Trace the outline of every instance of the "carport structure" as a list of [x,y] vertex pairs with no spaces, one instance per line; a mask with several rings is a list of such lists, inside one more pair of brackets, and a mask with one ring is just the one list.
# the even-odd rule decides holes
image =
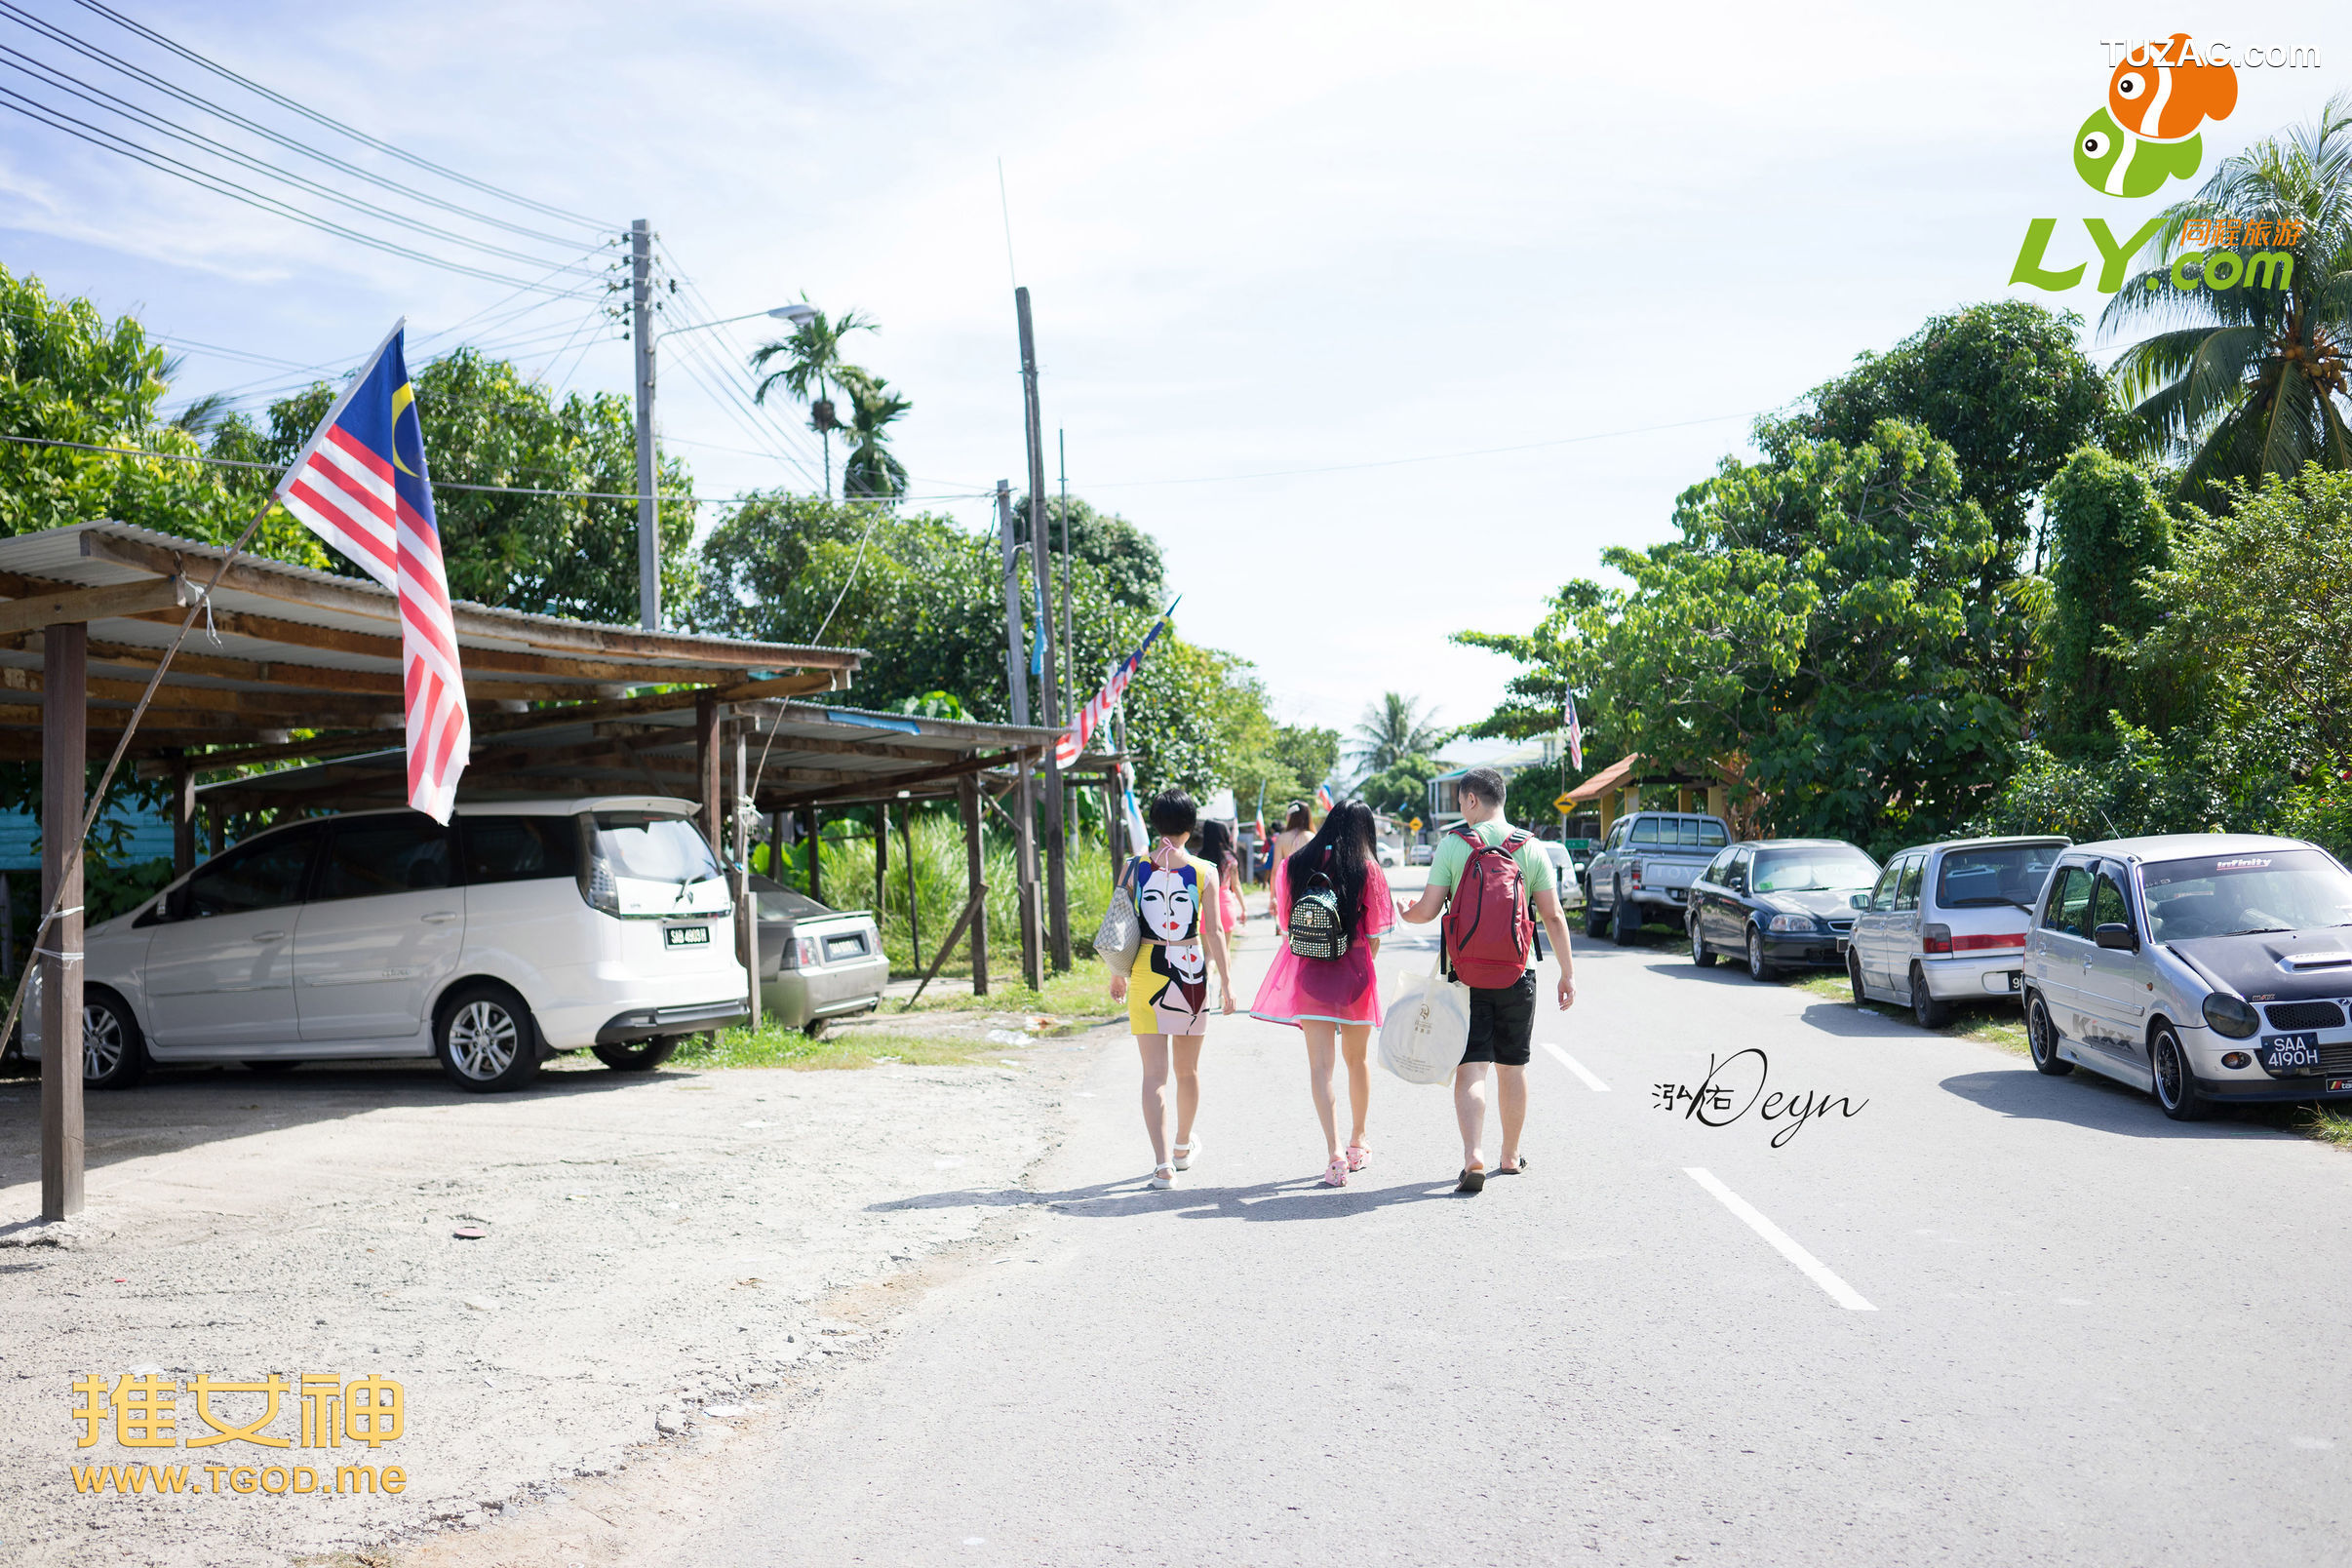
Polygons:
[[[82,1005],[82,878],[72,853],[85,804],[89,762],[109,756],[192,605],[196,626],[173,659],[130,748],[143,776],[171,780],[176,868],[194,865],[199,813],[269,806],[309,813],[403,801],[400,617],[394,595],[371,581],[298,568],[105,521],[0,540],[0,757],[43,763],[43,906],[63,906],[39,954],[42,1039],[78,1039]],[[768,723],[778,728],[771,760],[792,764],[764,797],[781,809],[915,797],[913,791],[1033,761],[1053,743],[1050,732],[921,721],[920,739],[888,728],[891,715],[844,725],[791,699],[847,687],[862,656],[857,650],[758,643],[590,623],[459,603],[452,607],[476,737],[460,802],[599,782],[599,792],[678,795],[700,802],[704,828],[724,847],[725,764]],[[43,1212],[59,1220],[82,1208],[83,1139],[79,1052],[43,1050]],[[783,729],[818,725],[802,750],[784,751]]]

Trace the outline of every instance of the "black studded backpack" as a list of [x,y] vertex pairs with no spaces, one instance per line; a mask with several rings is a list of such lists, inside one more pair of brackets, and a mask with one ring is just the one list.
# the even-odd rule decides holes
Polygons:
[[1287,915],[1288,943],[1291,953],[1307,959],[1338,960],[1347,954],[1350,939],[1339,897],[1328,876],[1319,870],[1311,877],[1307,889],[1294,897]]

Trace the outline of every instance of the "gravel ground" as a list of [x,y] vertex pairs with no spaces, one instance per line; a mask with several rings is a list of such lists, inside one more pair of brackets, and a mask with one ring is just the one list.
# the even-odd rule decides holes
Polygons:
[[[137,1090],[90,1098],[89,1213],[67,1228],[38,1227],[38,1083],[0,1078],[0,1562],[41,1565],[367,1562],[597,1475],[708,1440],[725,1419],[809,1395],[832,1364],[857,1356],[878,1283],[955,1254],[996,1217],[990,1201],[897,1205],[954,1183],[1015,1203],[1023,1176],[1051,1147],[1067,1083],[1116,1031],[1003,1052],[1010,1066],[810,1073],[749,1071],[625,1075],[566,1063],[522,1095],[464,1097],[429,1067],[312,1069],[271,1078],[234,1070],[160,1073]],[[406,1389],[406,1433],[377,1452],[303,1450],[292,1394],[265,1432],[298,1441],[276,1453],[237,1441],[203,1449],[77,1447],[75,1378],[157,1369],[165,1380],[388,1376]],[[216,1494],[201,1468],[371,1459],[406,1470],[402,1496]],[[70,1465],[189,1464],[192,1491],[166,1497],[77,1494]],[[180,1441],[207,1432],[183,1392],[177,1406]],[[258,1415],[256,1394],[219,1397],[216,1411]]]

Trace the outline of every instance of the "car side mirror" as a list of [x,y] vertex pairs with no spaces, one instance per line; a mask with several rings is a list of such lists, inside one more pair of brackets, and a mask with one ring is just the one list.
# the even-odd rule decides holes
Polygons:
[[1859,911],[1865,911],[1869,906],[1871,894],[1865,892],[1857,892],[1850,895],[1848,902],[1850,908]]
[[2136,951],[2139,945],[2137,937],[2130,925],[2120,922],[2106,922],[2095,927],[2094,938],[2095,944],[2101,949],[2129,951]]

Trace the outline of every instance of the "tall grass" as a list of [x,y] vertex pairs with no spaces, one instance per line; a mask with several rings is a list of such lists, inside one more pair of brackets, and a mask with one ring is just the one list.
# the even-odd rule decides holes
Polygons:
[[[827,821],[823,845],[821,895],[833,909],[875,909],[893,974],[920,974],[929,965],[968,898],[966,851],[961,824],[952,809],[918,809],[912,824],[912,862],[899,814],[893,811],[886,862],[886,886],[877,900],[871,819]],[[991,820],[983,834],[982,854],[992,969],[998,975],[1018,975],[1019,933],[1015,851],[1011,831]],[[1085,955],[1108,901],[1112,874],[1104,840],[1091,824],[1074,823],[1067,842],[1067,882],[1073,948]],[[805,841],[786,856],[785,882],[797,888],[807,888]],[[970,968],[966,936],[940,972],[967,977]],[[1040,841],[1039,877],[1041,895],[1046,886]]]

